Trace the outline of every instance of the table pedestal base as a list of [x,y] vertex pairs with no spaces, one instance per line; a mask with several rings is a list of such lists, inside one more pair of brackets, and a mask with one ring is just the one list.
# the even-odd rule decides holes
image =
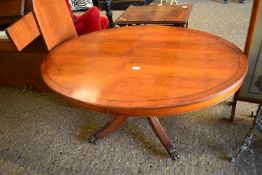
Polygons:
[[[157,117],[155,116],[153,117],[147,117],[148,120],[155,133],[165,148],[168,153],[173,160],[178,160],[179,158],[178,153],[177,155],[177,150],[173,145],[169,139],[166,133],[166,132],[160,123]],[[117,116],[114,120],[108,123],[94,134],[87,140],[92,143],[97,144],[98,139],[99,139],[106,136],[120,127],[121,127],[128,117],[126,116]]]

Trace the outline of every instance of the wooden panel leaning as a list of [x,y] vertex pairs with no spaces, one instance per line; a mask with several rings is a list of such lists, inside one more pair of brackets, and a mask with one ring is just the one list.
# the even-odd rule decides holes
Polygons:
[[51,50],[59,44],[70,39],[74,37],[77,37],[77,33],[74,26],[73,21],[67,8],[65,0],[36,0],[38,1],[33,1],[33,8],[34,14],[36,18],[38,26],[46,44],[48,50]]
[[6,32],[9,38],[13,43],[16,47],[18,51],[20,51],[22,50],[40,35],[40,33],[35,20],[32,12],[29,13],[23,17],[18,21],[10,26],[6,29]]

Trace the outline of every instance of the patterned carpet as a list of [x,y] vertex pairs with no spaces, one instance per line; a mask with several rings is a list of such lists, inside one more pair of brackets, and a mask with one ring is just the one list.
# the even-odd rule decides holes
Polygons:
[[[249,116],[251,112],[256,110],[257,105],[243,102],[238,103],[235,123],[228,122],[231,108],[228,100],[213,107],[179,116],[160,119],[170,138],[177,146],[181,159],[180,161],[172,161],[154,134],[146,119],[138,119],[130,118],[123,127],[106,138],[101,140],[98,145],[89,144],[86,138],[105,123],[110,120],[112,116],[69,106],[64,100],[52,93],[24,92],[19,89],[0,87],[0,175],[11,175],[15,174],[24,175],[86,175],[101,174],[105,175],[134,174],[152,174],[156,175],[171,174],[208,175],[212,174],[219,175],[223,174],[234,175],[259,175],[262,171],[262,136],[256,132],[251,152],[246,153],[244,157],[233,164],[228,161],[228,156],[236,150],[251,125],[252,120]],[[244,4],[240,4],[235,0],[225,5],[222,0],[197,0],[185,1],[179,0],[179,3],[188,2],[194,3],[188,27],[213,33],[227,39],[243,49],[247,31],[252,4],[252,1],[246,0]],[[114,19],[118,16],[120,12],[114,12]]]

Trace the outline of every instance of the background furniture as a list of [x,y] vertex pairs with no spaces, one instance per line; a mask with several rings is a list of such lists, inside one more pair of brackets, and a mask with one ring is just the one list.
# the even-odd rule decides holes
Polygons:
[[232,110],[231,117],[232,122],[234,119],[237,102],[238,101],[244,101],[256,103],[262,103],[262,91],[261,87],[262,79],[261,80],[262,74],[262,32],[261,34],[262,28],[262,4],[261,0],[255,0],[253,6],[248,34],[244,51],[248,58],[249,69],[246,77],[244,83],[241,88],[236,94],[234,97]]
[[109,21],[109,25],[111,28],[115,26],[114,22],[113,21],[112,14],[113,16],[112,11],[111,9],[116,10],[124,10],[129,7],[127,6],[134,5],[139,6],[143,5],[147,5],[151,3],[153,1],[151,0],[112,0],[93,0],[93,4],[98,7],[100,7],[104,10],[106,10],[106,16],[107,16]]
[[111,27],[111,28],[115,26],[113,20],[112,16],[113,14],[112,15],[111,4],[111,0],[103,0],[101,1],[97,0],[93,0],[93,4],[98,7],[100,7],[100,4],[102,4],[104,8],[105,11],[106,9],[106,15],[109,21],[109,27]]
[[231,121],[235,120],[234,119],[237,101],[244,101],[256,103],[260,104],[258,107],[257,113],[255,115],[253,124],[251,128],[247,134],[242,144],[236,154],[232,156],[231,161],[234,162],[236,158],[240,156],[241,153],[249,149],[252,141],[253,132],[256,127],[262,132],[262,106],[261,108],[262,100],[262,32],[261,34],[262,28],[262,0],[254,0],[250,23],[245,48],[245,53],[248,57],[249,69],[247,75],[243,84],[240,90],[236,93],[234,97],[231,115]]
[[[49,90],[42,80],[40,76],[40,72],[39,68],[43,58],[47,55],[47,51],[44,46],[43,41],[41,37],[37,37],[31,44],[25,45],[25,49],[23,51],[19,52],[11,40],[6,37],[0,39],[0,85],[10,86],[27,89],[37,89],[43,91]],[[3,31],[9,26],[16,21],[22,18],[26,14],[32,10],[32,0],[6,0],[4,1],[0,1],[0,30]],[[30,32],[30,28],[21,28],[19,32],[24,32],[28,37],[28,29]],[[19,36],[23,38],[23,35]]]
[[201,109],[215,104],[225,99],[235,93],[241,85],[247,70],[246,56],[235,46],[231,43],[219,37],[200,31],[181,28],[162,26],[137,26],[133,27],[124,27],[112,29],[91,33],[68,41],[53,49],[43,62],[41,69],[42,76],[46,84],[53,90],[65,98],[69,102],[82,107],[93,110],[116,115],[115,119],[93,135],[89,140],[94,143],[99,139],[107,135],[120,127],[129,116],[138,117],[146,117],[149,121],[154,131],[167,151],[174,160],[178,159],[176,148],[172,144],[160,123],[157,116],[162,116],[175,115]]
[[170,25],[174,26],[187,27],[188,25],[188,21],[192,7],[192,4],[181,4],[177,5],[165,5],[159,6],[159,5],[137,6],[129,6],[123,13],[115,22],[115,24],[122,26],[126,25],[130,25],[151,24]]
[[[112,10],[126,10],[130,5],[139,6],[148,5],[154,0],[111,0],[110,5]],[[103,0],[99,0],[101,5],[102,3],[103,5]],[[102,9],[105,9],[104,5],[103,7],[102,5]]]
[[[44,41],[41,36],[37,36],[31,40],[23,41],[26,43],[21,43],[22,47],[19,46],[15,47],[15,39],[18,39],[17,36],[23,37],[33,34],[31,29],[35,29],[31,25],[33,21],[29,21],[25,22],[30,26],[21,28],[21,26],[16,24],[13,28],[16,28],[20,30],[20,33],[14,37],[10,37],[0,38],[0,85],[2,85],[21,88],[22,89],[34,90],[35,89],[42,91],[49,91],[49,89],[42,80],[40,73],[40,65],[43,58],[47,55],[48,51],[45,45]],[[32,11],[32,0],[9,0],[7,1],[0,1],[0,30],[5,30],[9,26],[18,20],[22,18],[27,14]],[[66,11],[63,13],[68,14]],[[19,50],[23,50],[20,53]]]
[[31,0],[10,0],[6,1],[6,0],[4,1],[0,1],[0,25],[6,24],[10,24],[21,18],[23,16],[28,12],[31,10],[32,4]]
[[28,45],[24,50],[20,52],[16,49],[11,41],[7,39],[1,39],[0,42],[0,85],[5,86],[17,87],[18,88],[32,90],[36,89],[42,91],[47,91],[49,90],[41,78],[39,68],[41,63],[43,59],[46,55],[48,53],[45,47],[43,40],[39,37]]

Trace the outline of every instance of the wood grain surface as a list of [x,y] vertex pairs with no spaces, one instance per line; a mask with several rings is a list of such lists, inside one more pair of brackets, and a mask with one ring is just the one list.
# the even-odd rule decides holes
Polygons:
[[21,18],[20,20],[10,26],[6,29],[6,32],[9,38],[13,43],[16,47],[18,51],[21,51],[23,49],[39,36],[40,34],[38,27],[35,20],[32,12],[29,13]]
[[77,36],[77,35],[73,22],[72,17],[71,17],[67,7],[66,4],[65,0],[47,0],[49,1],[41,0],[35,0],[37,1],[33,1],[33,8],[35,16],[36,17],[38,26],[46,44],[48,50],[52,49],[59,44],[72,38]]
[[46,84],[52,89],[63,96],[71,102],[83,107],[98,111],[122,115],[132,115],[136,116],[145,115],[166,115],[182,113],[204,108],[217,103],[232,95],[240,86],[246,73],[247,69],[246,57],[241,50],[231,43],[219,37],[203,32],[195,30],[162,26],[137,26],[133,27],[125,27],[107,30],[100,32],[91,33],[71,40],[60,45],[48,54],[41,66],[41,74]]
[[188,21],[190,13],[192,8],[192,4],[181,4],[177,5],[165,5],[159,6],[159,5],[137,6],[130,5],[123,13],[115,22],[115,24],[186,24]]

